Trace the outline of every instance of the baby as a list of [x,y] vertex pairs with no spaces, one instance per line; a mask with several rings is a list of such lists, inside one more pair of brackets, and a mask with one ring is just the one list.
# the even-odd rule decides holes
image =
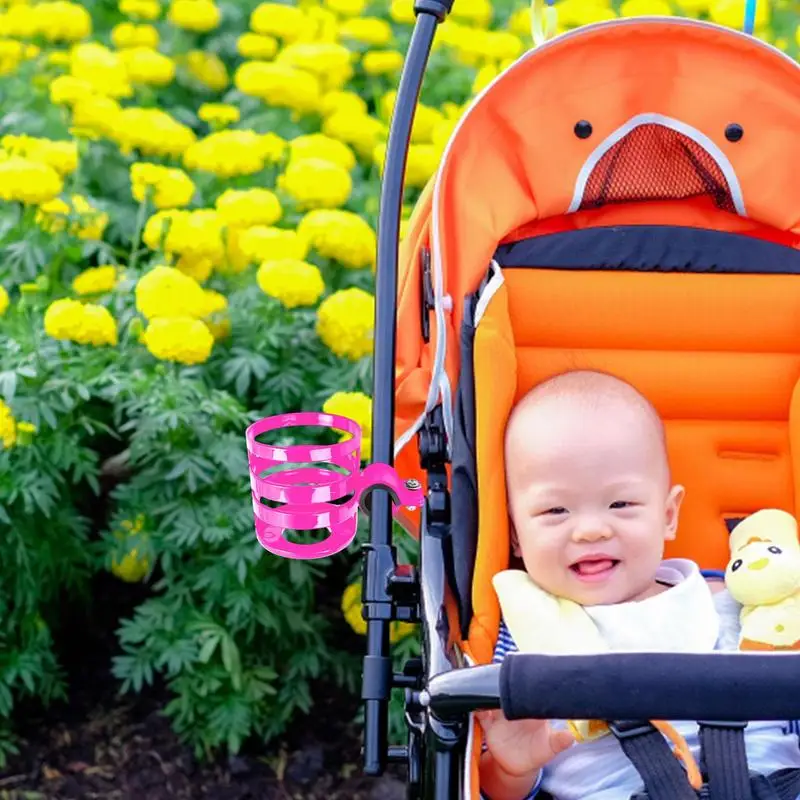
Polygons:
[[[662,422],[650,403],[628,384],[607,374],[582,371],[563,374],[532,389],[513,410],[505,432],[506,472],[513,555],[521,559],[530,578],[544,590],[584,605],[610,650],[693,651],[736,649],[738,610],[719,579],[709,584],[692,561],[678,559],[662,562],[665,542],[675,538],[684,488],[672,484]],[[578,744],[563,721],[506,720],[500,711],[478,713],[485,739],[480,768],[482,794],[492,800],[522,800],[535,796],[540,788],[559,800],[625,800],[642,789],[642,780],[612,735]],[[800,767],[800,751],[795,737],[786,734],[781,723],[751,723],[745,731],[749,768],[764,775],[785,767]],[[495,663],[517,648],[504,621],[495,650]],[[696,723],[673,723],[698,759],[699,749]]]

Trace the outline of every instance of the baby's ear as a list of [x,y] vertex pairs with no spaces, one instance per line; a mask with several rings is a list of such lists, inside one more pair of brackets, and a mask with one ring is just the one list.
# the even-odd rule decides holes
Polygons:
[[673,540],[676,538],[678,525],[680,508],[685,496],[685,488],[679,484],[672,487],[668,496],[665,508],[665,540]]

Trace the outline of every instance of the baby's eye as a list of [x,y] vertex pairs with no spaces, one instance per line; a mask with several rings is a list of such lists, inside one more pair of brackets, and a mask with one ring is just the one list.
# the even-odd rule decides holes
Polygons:
[[567,513],[567,509],[563,507],[553,507],[543,512],[543,514],[548,515],[559,515]]
[[620,509],[634,505],[633,501],[614,501],[610,506],[611,509]]

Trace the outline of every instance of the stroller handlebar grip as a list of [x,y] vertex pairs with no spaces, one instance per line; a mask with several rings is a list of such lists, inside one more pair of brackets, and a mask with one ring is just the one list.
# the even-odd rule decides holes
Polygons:
[[445,719],[485,708],[501,708],[507,718],[628,720],[626,719],[701,720],[724,722],[800,719],[800,693],[797,689],[800,676],[800,653],[713,652],[708,654],[646,653],[617,653],[575,656],[561,656],[512,653],[501,664],[461,669],[432,678],[426,690],[425,702],[433,712]]

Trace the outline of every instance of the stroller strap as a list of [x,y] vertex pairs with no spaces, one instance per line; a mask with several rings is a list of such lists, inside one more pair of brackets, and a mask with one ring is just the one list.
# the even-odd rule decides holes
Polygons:
[[617,738],[623,750],[641,776],[645,790],[632,795],[630,800],[798,800],[800,796],[800,769],[794,768],[779,770],[767,776],[749,772],[744,741],[745,723],[725,723],[703,722],[699,723],[704,783],[698,791],[691,787],[687,775],[667,741],[656,728],[646,721],[640,722],[627,721],[610,723],[609,727]]

